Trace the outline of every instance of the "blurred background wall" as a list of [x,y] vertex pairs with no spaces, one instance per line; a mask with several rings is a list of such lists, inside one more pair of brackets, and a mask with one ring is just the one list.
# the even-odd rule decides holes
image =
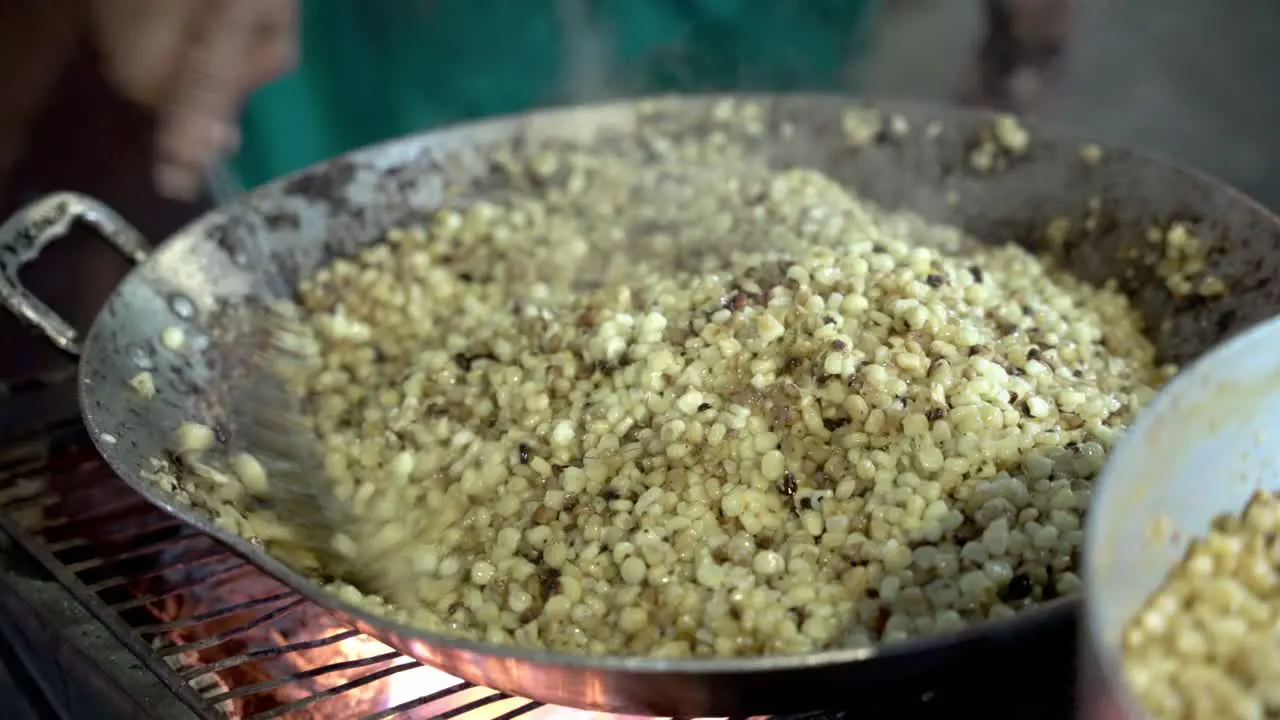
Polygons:
[[[1080,0],[1083,14],[1072,40],[1069,72],[1041,114],[1064,126],[1099,139],[1146,148],[1219,175],[1274,208],[1280,209],[1280,48],[1275,29],[1280,26],[1280,3],[1273,0],[1233,0],[1224,3],[1201,0]],[[956,69],[967,58],[981,25],[979,3],[962,0],[887,0],[874,52],[862,69],[869,94],[891,97],[949,98],[955,83]]]

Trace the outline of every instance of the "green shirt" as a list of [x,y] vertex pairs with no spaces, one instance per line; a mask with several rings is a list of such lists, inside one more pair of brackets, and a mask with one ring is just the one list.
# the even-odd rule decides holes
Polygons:
[[[440,124],[576,100],[583,91],[572,85],[593,82],[612,96],[715,90],[848,90],[849,68],[864,46],[867,20],[877,0],[567,0],[304,0],[302,24],[302,59],[298,71],[258,92],[245,110],[243,151],[235,164],[245,183],[252,186],[350,149]],[[567,41],[573,23],[562,10],[571,5],[589,9],[594,41],[588,46]]]

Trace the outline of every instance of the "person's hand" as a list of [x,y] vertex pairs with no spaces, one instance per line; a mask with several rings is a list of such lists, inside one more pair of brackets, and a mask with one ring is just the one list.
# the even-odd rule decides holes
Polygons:
[[1059,75],[1074,14],[1074,0],[985,0],[986,35],[974,59],[966,70],[961,95],[963,101],[1015,112],[1026,112],[1036,108]]
[[291,69],[297,58],[297,0],[89,0],[90,27],[100,52],[104,76],[127,98],[159,112],[155,178],[159,191],[171,197],[189,199],[200,189],[203,167],[221,154],[234,152],[239,142],[239,116],[243,103],[254,90]]
[[16,209],[8,206],[15,167],[28,146],[31,130],[53,96],[58,82],[75,54],[82,24],[82,3],[78,0],[41,0],[34,2],[19,0],[0,0],[0,204],[5,204],[4,212]]

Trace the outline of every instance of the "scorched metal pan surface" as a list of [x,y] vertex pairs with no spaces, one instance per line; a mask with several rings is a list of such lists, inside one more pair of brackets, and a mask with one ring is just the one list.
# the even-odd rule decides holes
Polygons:
[[[245,308],[293,289],[271,287],[238,239],[261,234],[293,284],[329,260],[380,240],[387,227],[422,216],[441,201],[446,181],[483,190],[490,171],[485,150],[505,140],[531,147],[553,139],[583,140],[613,133],[633,133],[656,117],[671,134],[706,133],[723,101],[758,104],[766,129],[758,150],[778,166],[812,166],[884,207],[910,209],[928,219],[957,225],[978,238],[1045,248],[1045,227],[1055,217],[1073,220],[1061,254],[1071,271],[1091,282],[1115,277],[1148,319],[1164,359],[1181,363],[1280,308],[1280,295],[1270,282],[1279,272],[1280,225],[1272,215],[1236,191],[1201,175],[1122,149],[1104,147],[1100,160],[1082,151],[1082,140],[1030,124],[1027,152],[999,157],[995,168],[979,173],[969,161],[972,150],[991,129],[994,116],[977,111],[909,102],[859,102],[839,96],[790,96],[695,96],[542,111],[427,132],[353,152],[255,190],[247,199],[252,213],[210,212],[150,250],[140,236],[110,210],[83,196],[59,193],[32,204],[0,227],[0,300],[80,359],[79,391],[84,419],[101,453],[126,482],[151,502],[231,546],[260,567],[354,626],[424,662],[481,685],[551,703],[622,713],[685,716],[741,715],[841,707],[894,685],[897,679],[964,662],[969,653],[1030,639],[1047,626],[1068,622],[1075,600],[1058,599],[1011,618],[870,651],[836,650],[807,655],[715,660],[667,660],[638,657],[589,657],[490,645],[417,630],[354,608],[252,544],[215,526],[210,516],[144,478],[140,472],[172,445],[174,428],[192,418],[216,426],[247,357],[246,343],[236,341]],[[111,295],[84,340],[18,283],[18,270],[77,221],[89,222],[139,264]],[[1208,270],[1226,280],[1232,292],[1218,301],[1177,301],[1152,269],[1145,239],[1149,225],[1185,220],[1215,244]],[[848,143],[841,122],[850,107],[877,112],[885,123],[866,143]],[[192,352],[163,352],[160,337],[170,327],[182,328]],[[142,370],[153,374],[157,395],[146,400],[127,384]]]

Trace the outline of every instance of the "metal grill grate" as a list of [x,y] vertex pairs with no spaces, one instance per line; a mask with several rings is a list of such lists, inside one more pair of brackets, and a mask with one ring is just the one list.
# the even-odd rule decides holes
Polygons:
[[[46,436],[0,455],[0,527],[68,590],[200,718],[242,717],[257,720],[285,717],[444,718],[507,720],[539,711],[544,706],[440,675],[444,686],[385,709],[366,702],[393,678],[422,666],[358,632],[337,625],[312,604],[267,577],[222,546],[150,506],[114,476],[93,450],[78,423],[67,423]],[[322,662],[305,659],[354,643],[368,650],[358,657]],[[234,584],[236,595],[212,608],[201,604],[222,595],[209,589]],[[320,637],[295,638],[297,628],[318,626],[328,631]],[[367,700],[359,711],[351,704],[357,696]],[[186,606],[198,609],[191,613],[174,612]]]

